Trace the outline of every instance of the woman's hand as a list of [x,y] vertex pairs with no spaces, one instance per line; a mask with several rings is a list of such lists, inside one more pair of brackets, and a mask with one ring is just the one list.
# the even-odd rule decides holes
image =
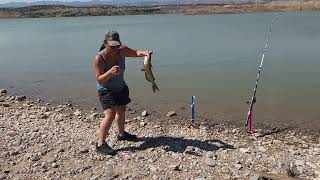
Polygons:
[[121,49],[124,55],[124,56],[129,57],[139,57],[150,56],[153,52],[154,51],[146,50],[137,50],[129,48],[126,46],[122,46]]
[[120,66],[116,65],[114,66],[110,69],[107,71],[111,76],[115,76],[120,74],[121,70]]
[[147,50],[145,51],[143,51],[143,55],[146,56],[150,56],[153,52],[154,51]]

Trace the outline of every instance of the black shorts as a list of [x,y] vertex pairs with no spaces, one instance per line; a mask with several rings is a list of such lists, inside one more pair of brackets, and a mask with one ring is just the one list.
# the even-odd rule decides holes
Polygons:
[[110,90],[98,90],[98,93],[99,97],[103,110],[105,110],[112,107],[113,106],[122,106],[126,105],[131,102],[131,99],[129,97],[129,90],[127,85],[119,92],[113,92]]

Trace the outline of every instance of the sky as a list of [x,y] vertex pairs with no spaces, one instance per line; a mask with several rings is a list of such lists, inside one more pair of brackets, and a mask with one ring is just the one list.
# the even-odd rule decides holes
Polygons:
[[[10,2],[32,2],[41,1],[39,0],[0,0],[0,4],[2,4]],[[61,1],[67,2],[76,1],[91,1],[89,0],[58,0]],[[48,0],[42,0],[45,1],[50,1]]]

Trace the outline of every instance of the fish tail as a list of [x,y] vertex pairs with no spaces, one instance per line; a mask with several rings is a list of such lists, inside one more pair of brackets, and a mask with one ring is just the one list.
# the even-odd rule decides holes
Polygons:
[[152,88],[154,93],[156,92],[156,90],[160,91],[155,82],[153,80],[152,84]]

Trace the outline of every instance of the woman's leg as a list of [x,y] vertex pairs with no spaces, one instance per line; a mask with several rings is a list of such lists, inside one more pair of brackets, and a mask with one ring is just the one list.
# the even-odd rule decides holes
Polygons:
[[137,141],[140,139],[135,135],[131,134],[125,131],[125,116],[126,106],[117,106],[116,109],[116,117],[115,117],[117,124],[118,130],[118,134],[117,139],[121,141],[123,140],[132,141]]
[[116,108],[116,112],[115,119],[117,124],[118,130],[118,132],[119,136],[123,136],[125,128],[124,129],[125,125],[125,115],[126,107],[125,105],[123,106],[117,106]]
[[99,131],[99,145],[101,145],[105,143],[106,135],[107,137],[110,128],[114,119],[115,119],[116,109],[115,107],[113,107],[106,109],[104,112],[105,116],[103,120],[101,121]]

